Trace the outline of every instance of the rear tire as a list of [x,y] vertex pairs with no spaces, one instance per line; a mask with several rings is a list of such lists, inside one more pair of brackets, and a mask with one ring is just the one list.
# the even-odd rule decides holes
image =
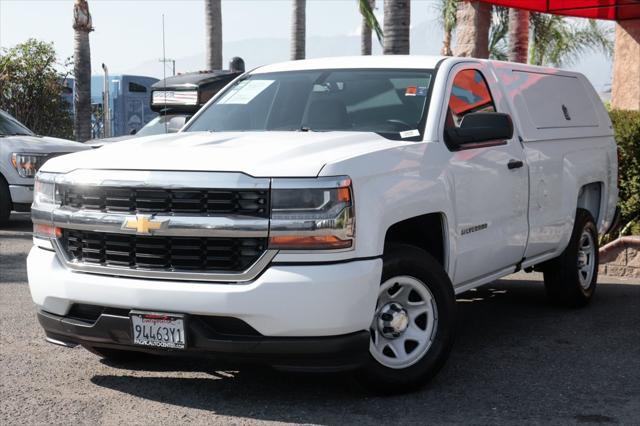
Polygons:
[[7,225],[11,213],[12,205],[9,188],[6,182],[2,176],[0,176],[0,227]]
[[376,308],[370,329],[371,333],[369,356],[364,366],[358,371],[356,376],[359,382],[369,389],[382,394],[395,394],[414,390],[422,386],[440,370],[448,357],[454,340],[456,303],[452,284],[442,266],[424,250],[408,245],[392,245],[385,251],[381,285]]
[[570,307],[582,307],[589,303],[595,292],[597,284],[599,256],[598,235],[594,219],[588,211],[578,208],[571,238],[567,247],[561,255],[544,265],[544,282],[548,297],[552,302]]

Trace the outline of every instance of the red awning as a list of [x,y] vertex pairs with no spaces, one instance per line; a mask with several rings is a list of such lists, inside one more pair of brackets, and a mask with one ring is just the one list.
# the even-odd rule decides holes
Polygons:
[[480,1],[497,5],[567,16],[582,17],[598,19],[617,20],[640,19],[640,0],[478,0]]

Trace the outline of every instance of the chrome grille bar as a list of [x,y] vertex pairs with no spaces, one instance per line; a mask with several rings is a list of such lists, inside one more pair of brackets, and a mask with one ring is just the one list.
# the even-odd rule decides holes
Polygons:
[[[153,235],[162,236],[208,237],[228,237],[232,238],[261,237],[268,237],[269,220],[243,216],[182,216],[157,214],[151,216],[156,220],[164,222],[162,228],[153,231]],[[123,224],[130,219],[135,219],[136,215],[123,214],[84,210],[78,210],[66,208],[60,208],[53,211],[52,218],[55,226],[63,228],[90,231],[126,234],[136,234],[136,229],[123,229]]]

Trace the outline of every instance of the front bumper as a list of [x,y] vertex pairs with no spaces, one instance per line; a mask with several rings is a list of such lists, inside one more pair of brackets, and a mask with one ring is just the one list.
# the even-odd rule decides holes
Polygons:
[[33,193],[34,189],[33,185],[9,185],[12,203],[17,204],[31,204],[33,201]]
[[81,345],[97,348],[109,348],[129,350],[168,356],[204,356],[235,365],[246,362],[268,364],[282,369],[314,371],[334,371],[357,368],[366,360],[369,344],[369,331],[361,331],[345,335],[322,337],[290,337],[236,336],[219,333],[200,317],[186,317],[187,348],[183,350],[171,350],[132,345],[132,337],[130,319],[126,313],[115,314],[111,313],[100,315],[95,322],[86,322],[38,310],[38,319],[50,342],[67,346]]
[[97,275],[71,271],[62,265],[54,252],[34,247],[27,258],[29,286],[33,300],[41,310],[60,316],[66,316],[73,304],[84,304],[162,312],[169,312],[196,315],[233,317],[244,321],[262,335],[269,337],[307,337],[338,336],[368,330],[374,311],[382,268],[382,259],[375,259],[333,264],[309,265],[272,265],[252,282],[232,284],[226,283],[155,280]]

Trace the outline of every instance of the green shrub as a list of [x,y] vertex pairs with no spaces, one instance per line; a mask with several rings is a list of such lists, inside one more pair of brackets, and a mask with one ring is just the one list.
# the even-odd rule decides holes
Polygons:
[[69,105],[63,100],[62,95],[64,89],[62,82],[67,74],[68,64],[60,64],[52,43],[30,39],[11,48],[0,48],[0,108],[6,111],[31,130],[40,135],[71,138],[73,129]]
[[620,232],[624,230],[624,234],[640,235],[640,111],[610,110],[610,117],[613,124],[619,155],[619,205],[621,209],[622,219],[618,229],[613,232]]

